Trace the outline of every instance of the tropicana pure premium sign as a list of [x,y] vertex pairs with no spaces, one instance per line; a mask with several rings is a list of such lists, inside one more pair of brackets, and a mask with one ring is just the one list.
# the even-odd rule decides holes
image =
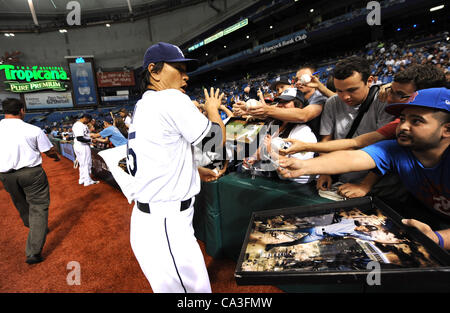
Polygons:
[[67,83],[63,81],[69,80],[67,74],[62,67],[45,67],[31,66],[33,67],[25,66],[0,65],[0,72],[2,69],[5,73],[7,88],[5,89],[19,93],[30,92],[48,89],[58,91],[62,91],[67,90]]

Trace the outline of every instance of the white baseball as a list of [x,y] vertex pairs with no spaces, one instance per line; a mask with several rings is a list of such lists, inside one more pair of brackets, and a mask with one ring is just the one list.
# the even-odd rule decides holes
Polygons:
[[283,149],[285,143],[283,139],[279,137],[278,137],[271,139],[271,148],[276,151],[280,151],[278,150]]
[[311,80],[311,79],[310,75],[306,74],[303,74],[300,79],[300,81],[302,84],[306,84],[310,82]]
[[259,104],[259,102],[257,100],[253,99],[249,99],[246,103],[246,108],[248,109],[252,107],[258,106]]

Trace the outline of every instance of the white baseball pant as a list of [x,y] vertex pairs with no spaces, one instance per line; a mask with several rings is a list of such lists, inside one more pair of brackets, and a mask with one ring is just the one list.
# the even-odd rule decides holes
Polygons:
[[74,146],[73,146],[75,154],[79,164],[79,183],[82,184],[84,183],[87,184],[91,183],[93,181],[91,177],[90,176],[92,164],[91,150],[89,145],[88,144],[84,144],[74,143]]
[[180,213],[180,202],[150,204],[150,213],[145,213],[139,210],[135,204],[131,217],[130,238],[131,247],[140,266],[154,293],[212,293],[208,274],[202,252],[195,237],[192,222],[194,210],[192,201],[191,206]]

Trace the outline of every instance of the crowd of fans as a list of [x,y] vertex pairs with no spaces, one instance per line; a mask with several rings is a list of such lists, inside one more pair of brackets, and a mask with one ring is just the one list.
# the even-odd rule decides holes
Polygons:
[[[280,70],[276,76],[269,78],[267,73],[254,78],[246,77],[240,81],[222,82],[217,85],[225,95],[220,110],[222,119],[226,122],[232,117],[243,118],[246,122],[263,121],[266,126],[276,126],[278,130],[270,133],[272,141],[278,137],[289,140],[296,140],[308,144],[331,140],[356,137],[373,132],[392,121],[394,117],[384,112],[385,102],[394,102],[397,95],[390,87],[391,83],[397,81],[414,83],[416,89],[423,85],[420,76],[438,81],[437,85],[450,82],[450,56],[448,32],[422,39],[422,45],[410,41],[400,42],[373,42],[368,44],[361,50],[355,51],[330,59],[315,62],[319,67],[311,65],[294,65],[289,69]],[[346,123],[352,123],[358,113],[347,108],[360,103],[357,97],[353,99],[354,103],[345,103],[337,97],[333,78],[340,74],[341,79],[347,79],[353,71],[359,73],[364,83],[371,76],[371,85],[381,85],[381,90],[373,101],[361,125],[350,135],[345,133]],[[91,143],[99,148],[109,148],[126,143],[130,114],[126,109],[122,109],[115,115],[111,112],[95,112],[88,126],[91,132],[98,134]],[[255,153],[241,162],[227,163],[225,168],[217,160],[221,154],[201,155],[201,151],[196,151],[196,155],[202,166],[217,168],[222,174],[233,170],[244,171],[250,169],[264,176],[279,176],[270,165],[270,158],[263,158],[268,152],[262,144]],[[362,196],[368,193],[378,180],[374,178],[367,172],[340,176],[339,183],[344,183],[340,190],[346,190],[348,197]],[[45,126],[46,133],[51,137],[68,141],[75,139],[71,127],[78,117],[74,115]],[[334,181],[326,175],[317,176],[309,175],[292,180],[298,183],[308,183],[317,179],[317,189],[322,190],[329,189]],[[189,95],[198,109],[204,113],[203,106],[202,88],[197,88]],[[319,154],[313,150],[294,154],[293,157],[300,159],[311,159]],[[233,150],[233,145],[228,143],[226,155],[229,160]],[[442,73],[442,81],[430,76]],[[248,104],[250,99],[256,100],[256,106],[252,107]]]
[[[410,42],[392,43],[372,42],[362,50],[338,57],[332,64],[330,60],[318,68],[311,65],[296,65],[296,71],[289,70],[269,80],[266,75],[218,84],[225,95],[221,109],[226,122],[230,116],[244,119],[249,123],[253,121],[264,121],[266,126],[276,125],[280,129],[269,134],[273,143],[278,136],[298,146],[299,142],[307,148],[320,141],[328,143],[329,147],[333,147],[335,141],[355,138],[357,144],[349,148],[360,148],[383,139],[395,138],[395,128],[398,123],[394,116],[383,111],[387,104],[406,100],[415,90],[437,87],[448,87],[450,80],[449,45],[448,32],[427,38],[433,42],[415,46]],[[382,179],[370,171],[344,174],[333,178],[328,175],[308,175],[291,179],[298,183],[308,183],[316,179],[317,190],[328,190],[338,185],[337,192],[348,198],[364,196],[370,193],[396,201],[403,201],[406,193],[397,177],[386,176]],[[228,169],[242,171],[250,170],[252,174],[282,178],[275,170],[277,164],[270,164],[270,143],[266,140],[254,154],[247,156],[242,163],[227,163]],[[360,95],[349,97],[348,102],[335,94],[337,89],[344,93],[348,85],[335,86],[333,77],[340,81],[350,79],[355,72],[361,75],[354,79],[354,84],[370,82]],[[355,121],[365,96],[372,88],[374,92],[367,105],[368,109],[351,134],[348,133],[348,125]],[[340,149],[315,149],[301,148],[302,153],[294,153],[292,157],[304,160],[313,158],[321,152],[328,152]],[[209,155],[208,161],[201,165],[219,169],[224,174],[222,165],[214,161],[214,156]],[[201,111],[202,100],[198,88],[191,96]],[[229,157],[235,148],[232,144],[228,144],[226,153]],[[369,138],[368,142],[359,145],[359,140]],[[408,86],[413,89],[403,90],[397,86]],[[257,100],[256,106],[252,108],[251,99]],[[378,89],[368,87],[379,85]],[[205,160],[204,154],[198,158]],[[389,133],[384,131],[389,126]]]
[[[431,35],[427,38],[416,38],[401,42],[388,41],[384,42],[373,42],[366,45],[363,49],[356,51],[350,51],[345,54],[323,60],[314,60],[308,64],[318,64],[318,66],[309,65],[305,66],[314,69],[313,78],[315,82],[314,86],[317,91],[334,92],[333,79],[333,70],[338,60],[354,55],[364,58],[372,65],[370,74],[374,77],[372,84],[377,85],[389,84],[393,81],[395,74],[414,64],[431,64],[442,70],[445,74],[447,81],[450,81],[450,56],[448,32],[444,32],[436,35]],[[299,65],[294,65],[290,68],[278,70],[276,74],[267,73],[253,77],[248,74],[243,79],[227,82],[219,82],[216,86],[224,92],[223,105],[220,111],[222,119],[226,120],[232,116],[233,106],[240,101],[246,101],[251,98],[259,100],[258,92],[261,92],[266,103],[271,104],[277,95],[277,91],[274,86],[277,80],[286,79],[293,84]],[[105,120],[118,129],[125,138],[127,137],[127,130],[125,118],[131,114],[118,112],[115,117],[111,111],[99,110],[88,113],[93,117],[89,126],[91,131],[97,133],[103,130]],[[67,115],[56,121],[41,122],[40,125],[48,135],[54,138],[68,141],[73,140],[72,126],[78,119],[81,114]],[[203,88],[197,88],[189,92],[191,98],[201,111],[203,100]],[[109,147],[113,146],[109,140],[99,145]],[[34,124],[37,120],[29,121]],[[313,131],[318,135],[317,129]]]
[[[433,64],[442,69],[450,80],[449,32],[444,32],[426,37],[415,38],[400,42],[396,42],[392,40],[384,42],[373,42],[366,45],[364,49],[353,51],[349,51],[341,55],[323,60],[312,60],[307,64],[316,64],[317,72],[317,76],[324,85],[330,80],[333,69],[338,60],[353,55],[364,57],[371,63],[372,67],[371,75],[375,78],[374,84],[386,84],[392,82],[394,75],[408,66],[415,64]],[[244,94],[245,87],[251,87],[253,95],[257,89],[261,89],[266,98],[273,99],[276,90],[271,89],[271,85],[275,80],[281,76],[287,76],[293,80],[298,66],[297,64],[289,68],[283,69],[279,69],[276,74],[269,77],[270,73],[266,73],[252,77],[248,74],[241,79],[228,82],[220,82],[215,85],[224,92],[227,105],[229,106],[238,101]],[[191,93],[191,99],[202,102],[202,88],[196,88]],[[329,85],[330,89],[334,88]]]

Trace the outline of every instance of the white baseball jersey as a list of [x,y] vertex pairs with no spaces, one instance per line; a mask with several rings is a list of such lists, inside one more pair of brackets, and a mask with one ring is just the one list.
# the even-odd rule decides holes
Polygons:
[[75,138],[73,143],[86,145],[88,143],[84,143],[77,140],[76,137],[82,136],[86,139],[89,139],[90,141],[90,135],[89,137],[90,132],[88,126],[79,121],[78,121],[74,123],[72,127],[72,131],[74,135]]
[[0,136],[2,146],[0,150],[0,172],[6,172],[12,169],[17,170],[26,167],[32,167],[40,165],[42,163],[41,152],[46,152],[53,146],[43,131],[38,127],[27,123],[20,119],[12,118],[14,119],[4,119],[0,121]]
[[134,199],[142,203],[159,202],[168,202],[188,200],[200,192],[200,179],[193,155],[193,146],[200,142],[210,130],[211,122],[202,114],[198,110],[189,98],[180,91],[173,89],[159,91],[146,91],[136,105],[135,110],[129,130],[129,137],[127,155],[127,161],[130,172],[135,178],[135,188]]

